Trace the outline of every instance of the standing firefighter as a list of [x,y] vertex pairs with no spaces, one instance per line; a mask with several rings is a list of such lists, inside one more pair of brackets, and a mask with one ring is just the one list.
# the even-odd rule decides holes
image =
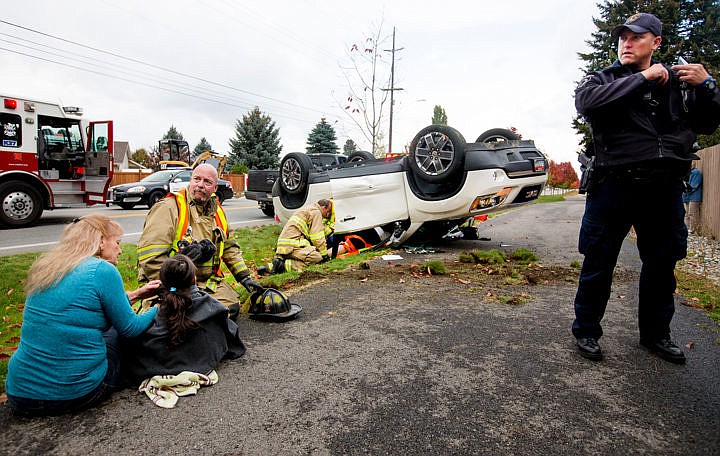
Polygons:
[[315,204],[304,207],[295,212],[284,227],[277,241],[276,255],[272,262],[264,266],[258,267],[258,274],[274,274],[293,270],[300,271],[306,266],[324,262],[329,260],[327,239],[332,233],[334,213],[332,201],[321,199]]
[[231,317],[236,316],[239,311],[239,295],[228,282],[224,279],[220,264],[224,263],[237,281],[241,283],[248,291],[262,290],[261,286],[252,280],[237,243],[231,239],[229,227],[224,211],[216,199],[214,193],[217,188],[217,170],[210,165],[203,164],[194,169],[188,188],[171,194],[153,206],[148,215],[137,248],[139,267],[138,283],[142,283],[159,278],[160,268],[165,260],[179,252],[191,258],[197,267],[197,287],[206,292],[229,308]]

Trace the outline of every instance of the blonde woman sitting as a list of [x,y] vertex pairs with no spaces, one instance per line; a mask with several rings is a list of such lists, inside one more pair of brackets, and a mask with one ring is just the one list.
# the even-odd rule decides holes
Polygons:
[[116,267],[121,248],[119,244],[123,231],[118,223],[103,215],[88,215],[74,221],[64,229],[60,242],[35,262],[28,273],[25,290],[26,296],[19,348],[9,361],[6,385],[8,404],[17,413],[30,416],[55,415],[78,411],[95,405],[109,396],[111,392],[121,387],[118,342],[118,334],[128,337],[139,336],[151,323],[158,309],[152,309],[143,315],[135,315],[130,304],[155,294],[160,281],[154,281],[126,294],[121,276]]

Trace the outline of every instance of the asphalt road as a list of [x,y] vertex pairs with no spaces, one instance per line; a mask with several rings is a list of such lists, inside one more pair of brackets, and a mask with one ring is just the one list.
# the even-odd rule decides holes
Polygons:
[[638,256],[631,240],[622,251],[601,342],[607,358],[599,363],[578,357],[570,331],[575,282],[557,279],[522,288],[529,300],[521,305],[486,300],[488,283],[465,284],[449,276],[417,277],[398,273],[400,266],[436,257],[451,262],[462,249],[531,249],[540,256],[543,266],[563,268],[581,258],[575,248],[583,201],[579,198],[565,202],[534,205],[493,218],[482,227],[490,241],[466,241],[436,246],[436,252],[424,255],[398,252],[405,259],[391,263],[379,259],[369,262],[370,270],[350,270],[287,291],[306,310],[299,320],[280,324],[241,320],[239,324],[249,352],[240,360],[225,362],[219,368],[220,383],[180,400],[175,410],[160,409],[132,388],[121,392],[101,407],[77,415],[30,420],[13,417],[5,406],[0,407],[1,454],[204,454],[211,455],[328,454],[651,455],[720,455],[720,328],[701,311],[678,304],[672,329],[677,343],[687,346],[688,363],[680,367],[660,360],[638,347],[636,315]]
[[[103,213],[118,222],[122,226],[124,231],[123,242],[136,243],[139,239],[148,209],[144,207],[139,207],[127,210],[114,205],[107,207],[103,205],[96,205],[87,208],[59,209],[44,212],[39,222],[34,226],[18,229],[0,229],[0,256],[12,255],[21,253],[45,251],[57,242],[65,226],[75,218],[94,213]],[[257,206],[257,202],[240,198],[232,198],[225,201],[223,206],[226,211],[231,228],[262,225],[275,222],[272,218],[265,216]]]

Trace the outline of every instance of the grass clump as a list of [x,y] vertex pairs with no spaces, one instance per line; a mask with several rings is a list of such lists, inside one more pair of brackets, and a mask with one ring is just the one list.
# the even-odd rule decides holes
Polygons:
[[483,264],[487,265],[494,264],[503,264],[506,260],[504,253],[496,249],[490,250],[474,250],[470,252],[462,252],[459,256],[459,261],[465,263]]
[[416,264],[411,266],[411,271],[418,273],[433,275],[445,275],[449,273],[443,261],[439,260],[429,260],[422,264]]
[[516,250],[510,255],[510,259],[522,264],[527,264],[538,261],[539,257],[534,254],[530,249],[521,248]]
[[713,320],[720,324],[720,287],[707,278],[700,275],[688,273],[682,271],[676,270],[677,287],[681,294],[689,300],[687,304],[693,307],[701,308],[705,310]]

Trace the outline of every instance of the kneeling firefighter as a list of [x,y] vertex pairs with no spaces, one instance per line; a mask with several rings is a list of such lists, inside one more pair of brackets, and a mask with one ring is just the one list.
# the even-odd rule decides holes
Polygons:
[[300,271],[308,265],[322,263],[330,259],[327,239],[333,235],[335,214],[333,201],[325,199],[321,199],[316,203],[302,208],[295,212],[285,225],[277,241],[276,254],[272,262],[257,268],[258,274],[272,274],[290,271]]

